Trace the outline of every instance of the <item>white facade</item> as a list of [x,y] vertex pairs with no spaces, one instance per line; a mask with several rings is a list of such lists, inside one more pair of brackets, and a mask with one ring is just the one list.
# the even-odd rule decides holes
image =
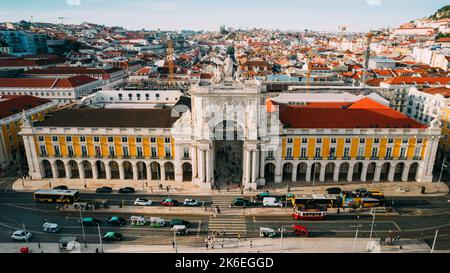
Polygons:
[[420,91],[417,88],[413,87],[409,91],[407,100],[407,104],[405,110],[405,114],[410,117],[420,122],[425,124],[429,124],[435,120],[439,120],[441,116],[443,108],[450,104],[450,99],[446,99],[443,95],[439,94],[430,94]]

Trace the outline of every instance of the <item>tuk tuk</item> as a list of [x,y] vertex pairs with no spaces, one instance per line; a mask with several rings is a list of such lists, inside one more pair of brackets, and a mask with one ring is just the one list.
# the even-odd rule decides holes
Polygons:
[[131,216],[130,221],[131,219],[131,225],[134,226],[143,226],[147,225],[147,221],[145,217],[141,216]]
[[260,237],[267,237],[272,238],[276,236],[276,233],[274,229],[265,227],[260,227]]
[[164,219],[157,217],[151,217],[150,220],[150,226],[154,228],[164,227],[166,223]]
[[294,234],[299,236],[308,237],[309,237],[309,233],[306,227],[298,225],[294,225],[292,226]]
[[171,230],[177,234],[178,235],[186,235],[188,234],[188,230],[186,226],[184,225],[177,225],[173,226]]
[[60,229],[58,224],[54,223],[48,223],[48,222],[43,224],[43,231],[49,233],[55,233],[59,231]]

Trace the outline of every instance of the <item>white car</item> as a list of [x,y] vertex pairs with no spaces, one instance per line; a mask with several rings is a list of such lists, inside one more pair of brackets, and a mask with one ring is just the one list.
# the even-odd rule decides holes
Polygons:
[[185,199],[183,203],[184,206],[199,206],[200,204],[198,200],[190,199]]
[[30,232],[22,230],[16,230],[11,237],[14,240],[23,240],[21,241],[29,240],[32,236],[32,234]]
[[144,198],[137,198],[134,203],[135,205],[144,206],[150,206],[152,205],[152,201]]

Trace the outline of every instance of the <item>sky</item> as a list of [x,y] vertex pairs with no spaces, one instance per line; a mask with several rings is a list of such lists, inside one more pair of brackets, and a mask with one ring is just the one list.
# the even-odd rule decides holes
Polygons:
[[367,31],[389,26],[396,27],[403,23],[434,14],[436,10],[449,3],[448,0],[97,0],[96,0],[0,0],[0,22],[16,22],[23,19],[29,21],[32,15],[34,22],[44,22],[59,23],[58,17],[66,17],[64,23],[73,24],[88,22],[113,26],[122,26],[126,28],[135,30],[142,29],[180,30],[184,29],[201,30],[219,30],[221,25],[236,28],[258,28],[288,30],[338,31],[338,26],[343,25],[350,26],[347,31]]

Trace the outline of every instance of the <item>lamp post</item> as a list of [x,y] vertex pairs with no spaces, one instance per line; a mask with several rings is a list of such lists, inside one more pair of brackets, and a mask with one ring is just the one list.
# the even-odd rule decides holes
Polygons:
[[279,231],[281,231],[280,246],[280,253],[282,253],[283,243],[283,237],[285,229],[287,226],[281,226],[283,227],[279,228]]
[[26,244],[28,247],[28,238],[25,225],[23,222],[23,230],[25,234]]
[[431,253],[435,252],[434,251],[435,246],[438,235],[438,231],[439,231],[437,228],[433,242],[432,249],[431,248]]
[[[353,253],[357,252],[356,251],[356,246],[359,230],[360,227],[362,227],[362,225],[358,225],[356,224],[353,226],[349,226],[352,228],[356,228],[356,232],[353,246]],[[359,216],[357,216],[357,219],[359,219]]]
[[316,161],[313,165],[314,172],[313,173],[313,194],[315,191],[315,184],[316,170]]
[[374,226],[375,216],[375,211],[372,213],[371,213],[373,217],[372,222],[370,234],[370,236],[369,243],[372,239],[373,230]]
[[174,231],[174,239],[175,253],[177,253],[177,249],[178,245],[177,247],[176,234],[176,230],[174,229],[173,233]]
[[440,184],[444,168],[444,167],[447,168],[447,165],[445,165],[446,161],[446,159],[447,155],[445,153],[441,168],[441,170],[438,182],[438,192],[440,189]]
[[104,253],[101,234],[100,228],[100,224],[98,223],[97,223],[98,230],[100,243],[101,252]]
[[82,216],[81,207],[80,205],[80,211],[79,209],[80,215],[80,220],[82,228],[83,240],[84,240],[85,248],[87,248],[86,238],[85,236],[84,225]]

